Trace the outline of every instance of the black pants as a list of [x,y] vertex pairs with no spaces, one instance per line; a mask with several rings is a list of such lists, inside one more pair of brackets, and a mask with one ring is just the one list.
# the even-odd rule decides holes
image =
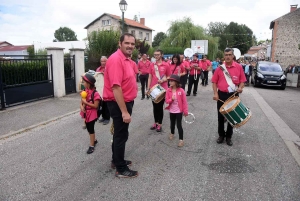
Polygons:
[[163,106],[164,106],[165,99],[162,100],[158,103],[154,103],[152,100],[153,107],[154,121],[159,124],[162,124],[164,114],[164,110]]
[[[190,94],[191,92],[192,86],[193,88],[193,94],[197,94],[198,85],[199,81],[200,74],[197,74],[197,77],[195,81],[194,76],[195,75],[189,75],[189,79],[188,88],[187,94]],[[194,88],[193,86],[194,84]]]
[[[128,169],[128,168],[124,159],[126,142],[127,142],[129,133],[128,130],[129,124],[123,122],[122,114],[120,109],[118,105],[115,101],[108,101],[107,103],[114,125],[114,131],[112,147],[112,156],[113,162],[116,166],[117,171],[122,172]],[[134,101],[130,102],[127,102],[126,105],[127,110],[130,115],[132,114],[132,110]]]
[[[219,110],[223,104],[221,101],[217,101],[218,120],[218,133],[220,137],[225,137],[230,139],[232,136],[233,132],[233,128],[227,120],[227,129],[225,134],[224,127],[224,117],[219,111]],[[234,94],[235,93],[230,93],[218,91],[219,99],[225,102],[228,98]],[[236,95],[238,96],[237,93]]]
[[204,77],[204,79],[202,79],[202,85],[205,86],[203,85],[208,85],[208,72],[210,71],[203,71]]
[[182,117],[183,113],[170,113],[170,125],[171,133],[174,134],[175,134],[175,124],[177,124],[177,127],[179,135],[179,139],[182,140],[183,140],[183,134],[182,121]]
[[103,101],[102,110],[102,118],[105,120],[110,120],[110,113],[108,108],[107,103],[106,101]]
[[185,86],[187,82],[188,74],[186,74],[180,77],[181,88],[185,90]]
[[140,75],[139,77],[141,84],[142,99],[143,98],[145,98],[145,85],[147,89],[148,85],[148,76],[150,75],[146,74],[144,75]]
[[94,120],[90,122],[85,122],[86,126],[86,128],[89,134],[95,134],[94,126],[97,119]]

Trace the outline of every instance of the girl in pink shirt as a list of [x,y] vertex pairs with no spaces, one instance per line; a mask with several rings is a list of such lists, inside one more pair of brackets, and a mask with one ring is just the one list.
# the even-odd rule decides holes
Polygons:
[[95,136],[94,126],[96,121],[98,117],[97,115],[97,111],[101,98],[99,94],[96,90],[94,85],[96,81],[93,75],[87,73],[83,76],[82,77],[84,86],[87,93],[87,97],[81,99],[80,110],[81,108],[80,114],[85,120],[86,128],[89,134],[90,138],[90,145],[88,149],[87,154],[90,154],[94,152],[94,147],[97,143],[97,139],[96,141]]
[[180,86],[180,77],[177,75],[171,75],[169,79],[170,87],[166,92],[166,100],[165,102],[170,105],[169,106],[165,108],[168,109],[170,113],[170,124],[171,132],[168,139],[172,140],[174,139],[175,127],[175,123],[177,123],[177,127],[179,135],[179,140],[178,147],[182,147],[184,144],[183,138],[182,119],[182,115],[187,116],[188,114],[188,106],[185,92]]

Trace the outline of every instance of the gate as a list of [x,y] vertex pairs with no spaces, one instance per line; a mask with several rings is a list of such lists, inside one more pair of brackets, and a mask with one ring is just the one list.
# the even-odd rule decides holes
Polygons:
[[51,97],[54,97],[53,83],[52,76],[53,72],[52,61],[52,55],[37,55],[32,58],[24,58],[24,55],[5,55],[5,59],[0,57],[0,87],[1,105],[1,109],[8,107]]
[[75,71],[75,55],[72,56],[64,57],[64,66],[65,82],[65,86],[66,94],[75,93],[76,91]]

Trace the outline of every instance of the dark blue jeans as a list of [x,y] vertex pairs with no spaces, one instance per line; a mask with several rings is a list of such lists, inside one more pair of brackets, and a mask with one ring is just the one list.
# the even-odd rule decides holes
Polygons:
[[[117,102],[113,101],[107,101],[107,105],[110,112],[111,118],[113,119],[114,127],[114,131],[112,147],[112,158],[118,172],[122,172],[128,169],[124,157],[125,153],[125,149],[126,143],[128,139],[129,131],[128,133],[129,124],[123,122],[122,114]],[[132,101],[126,103],[127,110],[130,115],[132,114],[132,110],[134,102]]]

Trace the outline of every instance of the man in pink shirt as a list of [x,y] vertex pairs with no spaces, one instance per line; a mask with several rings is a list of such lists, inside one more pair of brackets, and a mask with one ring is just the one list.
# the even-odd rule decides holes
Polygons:
[[120,37],[119,45],[119,49],[108,58],[106,65],[106,69],[104,75],[104,85],[103,98],[107,103],[114,125],[114,131],[112,147],[112,162],[111,166],[116,169],[116,177],[125,178],[134,177],[138,177],[138,172],[129,169],[128,166],[131,165],[131,161],[124,160],[126,142],[128,139],[128,128],[131,121],[131,117],[134,100],[137,95],[137,90],[136,77],[133,62],[130,57],[135,47],[135,38],[132,34],[126,33]]
[[206,55],[204,55],[203,59],[200,61],[202,70],[204,75],[204,79],[202,79],[202,86],[207,86],[208,84],[208,73],[212,66],[211,62],[212,61],[208,60]]
[[[168,82],[167,78],[171,75],[170,68],[170,64],[162,60],[163,56],[163,51],[161,50],[157,50],[154,52],[154,56],[156,60],[156,63],[151,65],[151,68],[149,72],[148,85],[148,93],[150,92],[149,91],[154,85],[159,84],[166,90],[168,89]],[[152,100],[153,108],[154,122],[153,126],[151,126],[150,130],[155,130],[155,128],[157,132],[162,132],[162,122],[164,114],[164,110],[163,106],[165,101],[165,98],[158,103],[154,103]]]
[[147,54],[143,54],[142,57],[142,58],[138,63],[139,78],[141,83],[141,89],[142,97],[141,99],[142,101],[145,97],[145,85],[147,89],[148,87],[148,80],[150,67],[151,63],[147,58]]
[[190,96],[190,94],[193,86],[193,95],[195,96],[197,95],[197,91],[198,87],[199,79],[201,72],[201,64],[198,58],[198,54],[195,54],[193,55],[193,59],[190,63],[190,67],[189,78],[188,90],[186,96]]
[[[108,109],[106,101],[102,101],[102,116],[101,120],[99,117],[99,123],[103,123],[103,125],[105,125],[109,124],[110,120],[110,116],[109,109]],[[99,72],[104,74],[107,58],[106,56],[102,56],[100,60],[101,65],[96,69],[96,72]]]
[[232,79],[233,85],[234,83],[236,88],[232,89],[227,82],[223,72],[221,68],[217,68],[213,75],[212,79],[214,95],[212,99],[217,101],[218,119],[218,131],[219,137],[217,140],[217,144],[223,143],[226,136],[226,141],[227,145],[232,146],[233,144],[231,138],[233,133],[233,129],[229,122],[227,125],[227,129],[225,133],[224,128],[224,117],[219,111],[224,102],[233,95],[235,91],[242,94],[246,78],[243,69],[241,65],[233,61],[234,56],[233,49],[229,48],[224,50],[225,62],[225,66]]

